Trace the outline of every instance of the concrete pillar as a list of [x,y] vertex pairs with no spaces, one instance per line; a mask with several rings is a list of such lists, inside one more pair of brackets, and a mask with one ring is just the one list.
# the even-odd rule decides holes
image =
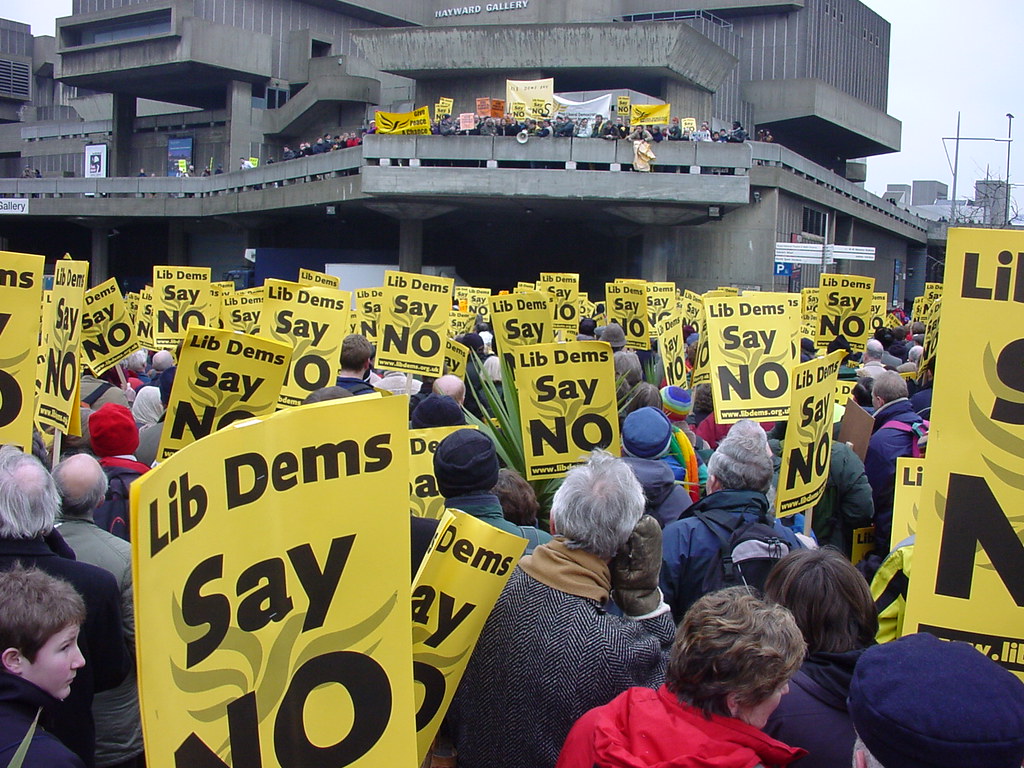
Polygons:
[[423,219],[417,218],[401,218],[400,222],[399,269],[401,271],[418,273],[422,271],[423,239]]
[[174,266],[184,266],[188,264],[187,241],[183,222],[176,220],[171,220],[168,225],[168,253],[167,264]]
[[109,161],[109,175],[113,177],[127,177],[136,175],[131,172],[131,160],[132,136],[136,111],[136,100],[134,96],[113,94],[112,129]]
[[105,227],[96,227],[91,229],[91,246],[89,276],[91,285],[95,287],[109,278],[109,230]]
[[223,164],[226,171],[237,170],[240,164],[239,158],[252,156],[251,140],[252,136],[252,87],[250,83],[239,81],[232,81],[227,85],[226,104],[229,136],[228,137],[228,156]]
[[668,267],[671,255],[675,252],[675,231],[673,227],[667,226],[649,226],[644,229],[642,234],[643,240],[641,262],[641,278],[649,282],[668,282]]

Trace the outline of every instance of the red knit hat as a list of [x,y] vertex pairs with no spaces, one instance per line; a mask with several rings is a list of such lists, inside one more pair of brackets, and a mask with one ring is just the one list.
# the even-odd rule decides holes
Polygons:
[[94,452],[98,457],[103,457],[134,453],[139,444],[139,432],[131,411],[123,405],[108,402],[89,416],[88,425],[91,444]]

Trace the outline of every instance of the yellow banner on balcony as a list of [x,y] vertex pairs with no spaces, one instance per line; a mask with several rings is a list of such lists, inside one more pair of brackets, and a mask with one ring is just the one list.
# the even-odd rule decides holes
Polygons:
[[424,106],[411,112],[395,113],[380,111],[375,112],[375,120],[378,134],[405,135],[430,135],[431,131],[429,111],[428,107]]
[[670,120],[671,104],[632,104],[630,114],[630,124],[635,126],[638,125],[660,125],[669,123]]
[[536,119],[544,119],[552,117],[554,102],[554,82],[552,77],[538,80],[521,81],[515,80],[506,80],[506,103],[513,105],[513,115],[517,114],[515,107],[520,102],[524,105],[524,116]]

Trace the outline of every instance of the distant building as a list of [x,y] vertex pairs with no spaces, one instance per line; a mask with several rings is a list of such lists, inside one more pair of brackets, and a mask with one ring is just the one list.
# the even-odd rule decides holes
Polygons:
[[[877,289],[904,301],[906,272],[926,259],[927,221],[863,189],[867,157],[900,150],[901,123],[887,114],[889,24],[857,0],[697,0],[684,12],[661,0],[597,0],[588,3],[514,2],[458,6],[443,0],[414,4],[397,0],[327,3],[317,0],[76,0],[76,14],[58,20],[56,38],[31,38],[24,25],[4,21],[0,55],[32,67],[31,94],[7,97],[0,69],[0,146],[0,196],[29,197],[28,215],[4,217],[7,248],[92,254],[94,280],[114,273],[133,286],[145,282],[153,263],[206,264],[219,276],[248,268],[244,249],[255,249],[256,276],[294,276],[295,265],[340,262],[453,265],[467,282],[499,288],[553,270],[581,272],[585,288],[601,295],[604,280],[623,275],[668,280],[701,292],[721,284],[791,291],[817,282],[818,264],[775,269],[775,243],[816,242],[875,247],[875,261],[842,261],[830,268],[875,276]],[[671,103],[673,116],[709,122],[715,131],[739,121],[752,137],[768,130],[775,142],[731,144],[660,142],[652,174],[631,173],[632,146],[598,139],[532,139],[521,145],[512,137],[371,137],[360,147],[282,163],[283,147],[367,128],[377,109],[404,111],[452,98],[454,114],[476,111],[477,97],[505,98],[505,81],[548,78],[561,95],[629,95],[633,103]],[[104,145],[109,179],[83,179],[85,145]],[[175,179],[180,162],[229,172],[204,178]],[[26,165],[40,168],[48,183],[17,180]],[[236,170],[250,156],[261,161],[256,170]]]

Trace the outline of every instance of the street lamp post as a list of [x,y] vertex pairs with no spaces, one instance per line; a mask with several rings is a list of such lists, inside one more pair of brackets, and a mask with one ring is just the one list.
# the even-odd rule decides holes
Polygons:
[[1013,114],[1007,112],[1006,116],[1008,120],[1007,150],[1006,171],[1006,185],[1005,206],[1006,227],[1010,226],[1012,219],[1010,208],[1010,164],[1012,140],[1012,122],[1014,118]]

